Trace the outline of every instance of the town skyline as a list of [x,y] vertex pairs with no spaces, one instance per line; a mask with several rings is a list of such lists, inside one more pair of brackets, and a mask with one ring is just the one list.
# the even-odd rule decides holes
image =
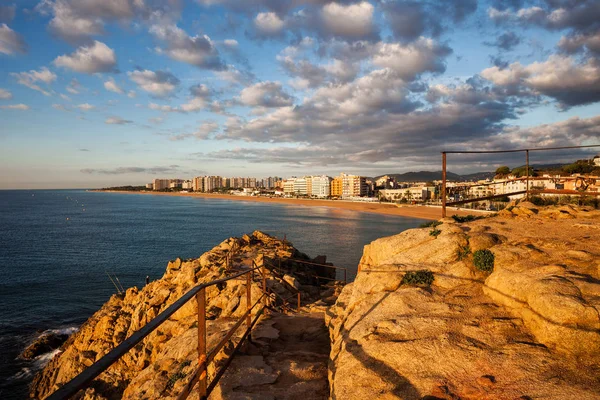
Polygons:
[[[155,176],[195,176],[202,175],[255,176],[334,175],[340,171],[372,177],[393,173],[440,170],[442,150],[523,148],[597,144],[600,140],[600,10],[595,0],[456,1],[450,7],[447,2],[314,0],[236,2],[227,0],[124,0],[108,2],[97,0],[26,0],[2,2],[0,11],[0,189],[53,188],[92,188],[148,182]],[[515,157],[453,157],[447,168],[456,173],[492,171],[499,165],[523,165]],[[553,153],[551,163],[593,157],[595,150]],[[548,163],[542,156],[532,162]]]

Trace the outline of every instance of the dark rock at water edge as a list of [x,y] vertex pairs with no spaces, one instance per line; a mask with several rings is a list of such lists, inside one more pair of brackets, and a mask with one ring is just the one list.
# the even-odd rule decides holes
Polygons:
[[27,360],[31,360],[37,357],[42,354],[50,352],[58,348],[67,340],[69,336],[68,334],[52,333],[48,333],[41,336],[37,339],[30,345],[24,350],[20,357]]

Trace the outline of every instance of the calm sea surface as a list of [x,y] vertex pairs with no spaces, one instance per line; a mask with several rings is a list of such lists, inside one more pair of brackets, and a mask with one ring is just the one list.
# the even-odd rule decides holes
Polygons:
[[310,207],[179,197],[86,192],[79,190],[49,191],[0,191],[0,399],[23,399],[27,397],[27,386],[33,375],[51,355],[46,355],[33,362],[20,361],[16,356],[44,330],[73,330],[97,310],[116,291],[104,271],[116,274],[124,287],[143,286],[146,275],[153,279],[161,278],[168,261],[177,257],[188,258],[199,256],[230,236],[239,236],[257,229],[282,237],[285,233],[294,246],[312,257],[325,254],[330,262],[350,269],[354,275],[364,245],[382,236],[388,236],[419,225],[423,220],[355,212],[324,207]]

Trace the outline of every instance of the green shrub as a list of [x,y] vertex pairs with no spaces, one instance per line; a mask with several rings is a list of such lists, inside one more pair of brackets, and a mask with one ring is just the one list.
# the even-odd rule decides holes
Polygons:
[[431,221],[424,223],[420,225],[420,228],[425,228],[432,227],[434,228],[442,224],[442,222],[440,221]]
[[492,272],[494,268],[494,255],[488,248],[483,250],[478,250],[474,252],[473,257],[473,261],[476,268],[482,271],[487,272]]
[[478,220],[484,218],[484,216],[478,216],[472,215],[460,216],[455,214],[452,217],[455,221],[460,223],[469,222],[476,220]]
[[457,258],[459,261],[464,259],[468,257],[469,254],[471,254],[471,250],[469,244],[465,244],[467,245],[459,245],[459,247],[457,250]]
[[441,230],[437,229],[438,228],[433,228],[429,233],[430,236],[438,238],[437,237],[440,233],[441,235]]
[[434,276],[432,272],[428,270],[419,270],[417,271],[408,271],[404,276],[401,282],[401,285],[426,286],[430,286],[434,280]]

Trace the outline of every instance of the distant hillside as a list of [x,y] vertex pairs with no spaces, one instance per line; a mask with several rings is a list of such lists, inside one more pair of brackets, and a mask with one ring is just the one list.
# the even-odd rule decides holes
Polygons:
[[[404,182],[424,182],[438,180],[442,180],[442,171],[419,171],[417,172],[410,172],[398,174],[386,174],[378,176],[372,179],[377,179],[386,175],[392,177],[397,181]],[[475,173],[460,175],[447,171],[447,180],[452,181],[473,181],[489,179],[493,179],[496,174],[492,171],[486,172],[484,171]],[[532,164],[531,167],[538,171],[554,171],[559,170],[564,166],[569,164],[560,164]]]
[[492,172],[478,172],[476,173],[461,175],[461,180],[468,181],[478,180],[493,179],[496,173]]
[[[397,181],[404,182],[423,182],[437,180],[442,180],[442,171],[419,171],[417,172],[410,172],[399,174],[384,174],[393,178]],[[447,180],[462,180],[461,176],[457,174],[451,172],[447,172]],[[377,179],[385,175],[381,175],[374,178]]]

